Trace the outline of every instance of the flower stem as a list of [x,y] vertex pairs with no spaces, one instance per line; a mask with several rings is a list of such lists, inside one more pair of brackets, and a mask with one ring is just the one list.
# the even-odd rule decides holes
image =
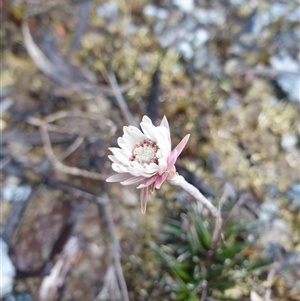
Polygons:
[[220,234],[221,224],[221,219],[219,211],[198,189],[194,186],[186,181],[183,176],[182,176],[177,173],[173,176],[168,176],[167,180],[171,185],[180,187],[188,193],[204,206],[210,211],[213,218],[214,218],[215,224],[213,232],[212,245],[213,246],[215,245],[218,240],[219,234]]
[[186,181],[183,176],[179,175],[180,174],[176,174],[172,177],[168,176],[167,180],[171,185],[180,187],[192,196],[204,206],[209,210],[214,217],[218,215],[218,210],[196,187]]

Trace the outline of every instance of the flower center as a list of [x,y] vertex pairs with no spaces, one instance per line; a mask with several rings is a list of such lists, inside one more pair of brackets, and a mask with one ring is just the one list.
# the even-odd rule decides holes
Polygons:
[[159,149],[155,141],[149,140],[144,140],[134,146],[132,153],[131,161],[136,161],[141,164],[147,164],[154,163],[158,164],[158,159],[156,156],[156,154]]

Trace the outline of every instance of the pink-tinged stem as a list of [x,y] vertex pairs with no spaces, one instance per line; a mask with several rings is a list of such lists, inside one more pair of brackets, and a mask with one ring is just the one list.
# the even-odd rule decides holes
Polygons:
[[180,187],[192,196],[198,201],[202,204],[208,209],[209,209],[211,213],[215,218],[218,214],[218,210],[196,187],[186,181],[182,175],[177,174],[172,177],[168,176],[167,180],[171,185]]

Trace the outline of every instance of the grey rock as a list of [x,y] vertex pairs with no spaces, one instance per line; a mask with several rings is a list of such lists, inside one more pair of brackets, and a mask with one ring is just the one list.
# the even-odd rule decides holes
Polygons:
[[176,46],[177,51],[181,54],[182,54],[184,58],[189,59],[191,59],[193,57],[194,53],[193,49],[190,43],[186,41],[182,40],[184,41],[180,41]]
[[298,141],[297,136],[291,133],[286,133],[282,135],[281,140],[281,146],[283,150],[288,151],[292,149],[296,146]]
[[[300,27],[294,27],[296,28],[292,28],[294,40],[295,43],[294,44],[298,49],[299,51],[300,49]],[[298,58],[300,58],[300,53],[298,53]]]
[[287,94],[289,99],[294,102],[300,103],[300,64],[295,60],[286,52],[281,52],[280,54],[271,56],[269,61],[273,69],[278,72],[276,80],[281,89]]
[[233,201],[231,200],[236,200],[238,195],[237,191],[233,185],[229,182],[228,181],[224,184],[223,189],[224,193],[226,190],[226,192],[228,199],[228,200]]
[[162,19],[162,20],[166,19],[169,15],[169,13],[166,9],[155,6],[151,4],[147,4],[149,5],[145,5],[143,9],[143,14],[148,17],[153,18]]
[[290,254],[288,255],[286,259],[282,262],[281,268],[281,272],[283,272],[283,276],[285,280],[286,284],[287,287],[290,288],[290,294],[296,296],[299,294],[300,280],[300,257],[298,252],[294,252],[296,253]]
[[257,14],[256,14],[253,27],[253,34],[257,34],[261,33],[263,29],[280,18],[285,17],[288,11],[288,7],[286,4],[279,2],[275,2],[266,8],[266,10],[262,11]]
[[8,247],[7,245],[1,237],[0,239],[0,256],[1,260],[0,279],[0,298],[2,298],[6,295],[12,292],[14,277],[16,272],[11,260],[9,256],[8,255]]
[[292,233],[291,230],[287,224],[284,220],[279,218],[274,218],[273,220],[272,211],[270,215],[266,212],[265,211],[264,216],[265,220],[261,219],[260,219],[258,224],[256,225],[258,226],[256,230],[257,233],[260,237],[260,241],[262,244],[271,243],[275,243],[284,246],[288,244],[290,242]]
[[193,12],[192,11],[194,8],[194,0],[187,0],[181,1],[183,0],[173,0],[173,4],[175,5],[181,10],[187,13]]
[[9,202],[25,202],[28,198],[32,190],[30,186],[28,185],[18,185],[11,184],[4,186],[2,192],[2,197],[4,201]]
[[4,301],[33,301],[33,299],[30,293],[28,293],[24,292],[26,293],[13,293],[5,297]]
[[295,183],[293,184],[287,189],[286,194],[289,201],[289,203],[293,204],[296,208],[298,210],[300,210],[300,181],[299,183]]
[[233,6],[242,6],[240,5],[244,4],[245,1],[243,0],[229,0],[229,3]]
[[184,18],[181,23],[183,27],[184,27],[186,31],[191,33],[194,34],[193,32],[195,31],[198,25],[198,23],[196,19],[191,17],[187,18]]
[[98,6],[96,9],[97,15],[103,18],[108,19],[117,19],[119,14],[119,7],[117,3],[115,2],[107,2],[103,4]]
[[192,43],[194,41],[196,33],[196,28],[198,24],[194,18],[184,18],[183,13],[179,11],[179,12],[174,13],[166,20],[156,19],[153,25],[154,32],[157,39],[160,45],[164,48],[168,47],[173,46],[177,48],[181,48],[181,46],[177,46],[181,43],[185,44],[188,42]]
[[297,6],[297,7],[289,12],[287,16],[287,19],[292,22],[299,22],[300,18],[300,6]]
[[226,22],[226,14],[224,10],[220,8],[213,9],[195,8],[193,13],[194,17],[198,20],[199,23],[203,24],[207,24],[220,25]]
[[209,31],[203,28],[198,28],[194,34],[193,38],[193,42],[194,46],[198,48],[199,47],[205,44],[208,40],[210,36]]
[[266,189],[266,193],[269,198],[273,199],[277,196],[278,190],[277,186],[275,185],[277,184],[270,184],[268,185],[267,185]]
[[278,243],[274,242],[268,242],[263,245],[262,250],[267,256],[270,260],[271,261],[277,261],[281,259],[285,256],[287,252],[286,252],[285,248]]
[[286,14],[288,7],[285,3],[280,2],[276,2],[272,4],[271,5],[269,8],[269,12],[272,17],[275,18],[281,17],[286,15]]
[[278,84],[281,88],[287,95],[288,99],[298,104],[300,103],[300,74],[291,74],[281,73],[283,74],[279,74],[276,78]]
[[[272,242],[272,241],[265,244],[262,249],[263,253],[266,254],[270,261],[270,262],[277,262],[276,267],[276,274],[280,274],[284,279],[284,285],[287,292],[292,296],[299,296],[300,276],[300,261],[299,252],[295,252],[287,249],[283,246],[277,242]],[[291,300],[288,297],[287,300]]]
[[260,221],[267,224],[271,223],[277,216],[278,211],[278,207],[275,203],[271,202],[267,202],[263,203],[259,206],[257,214]]
[[282,72],[288,72],[295,73],[300,72],[300,67],[299,63],[290,56],[286,51],[282,51],[281,53],[271,56],[269,60],[270,62],[270,64],[275,71]]
[[225,98],[221,107],[221,109],[227,111],[225,110],[229,110],[231,109],[239,102],[240,98],[238,95],[231,95],[226,98]]
[[13,105],[14,101],[12,98],[8,97],[7,97],[3,99],[0,104],[0,117],[2,118],[5,112]]
[[208,52],[207,48],[202,47],[195,53],[194,58],[193,64],[196,71],[202,71],[206,73],[207,74],[214,76],[218,76],[222,73],[222,69],[219,58],[216,56]]
[[281,33],[281,32],[275,35],[272,42],[272,46],[275,47],[273,48],[279,51],[282,50],[282,45],[284,45],[286,50],[293,52],[295,51],[295,47],[300,47],[300,31],[296,31],[298,30],[295,28],[289,28],[289,29]]
[[154,31],[156,35],[158,41],[161,46],[161,47],[166,48],[172,46],[170,45],[174,45],[176,41],[181,41],[179,40],[183,39],[186,34],[186,33],[185,29],[179,26],[165,28],[163,23],[159,22],[155,22],[157,23],[154,26]]

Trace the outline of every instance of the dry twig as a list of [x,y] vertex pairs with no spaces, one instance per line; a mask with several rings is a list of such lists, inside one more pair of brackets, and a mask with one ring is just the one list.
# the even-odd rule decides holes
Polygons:
[[224,238],[223,237],[223,235],[221,227],[222,223],[222,213],[221,215],[222,208],[225,203],[232,195],[232,190],[230,186],[226,185],[224,185],[224,191],[219,201],[218,212],[218,216],[219,222],[216,218],[216,221],[214,225],[214,227],[212,239],[212,246],[215,246],[219,240],[220,237]]
[[[115,94],[109,87],[97,85],[97,79],[95,74],[83,68],[71,64],[62,56],[59,53],[55,52],[51,48],[52,59],[48,58],[41,50],[34,41],[29,29],[28,23],[25,19],[22,24],[22,29],[24,44],[30,57],[37,67],[49,78],[60,85],[67,87],[71,90],[81,92],[89,92],[94,94],[101,93],[108,95],[113,95]],[[120,90],[125,91],[129,89],[133,83],[129,83],[119,88]]]
[[39,290],[39,297],[41,301],[53,301],[57,300],[59,289],[63,286],[65,278],[72,265],[77,259],[80,252],[78,238],[72,236],[68,241],[64,247],[63,251],[59,258],[50,272],[50,275],[46,276],[43,280]]
[[264,301],[270,301],[271,299],[272,287],[274,278],[275,278],[277,271],[280,265],[279,262],[274,262],[272,265],[267,277],[267,287],[266,289]]
[[27,120],[27,122],[36,126],[39,126],[42,139],[43,143],[44,151],[47,157],[54,167],[64,173],[76,176],[80,176],[85,177],[96,180],[105,180],[106,176],[98,173],[92,172],[74,167],[70,167],[65,165],[61,161],[72,153],[83,143],[84,139],[83,137],[79,137],[57,158],[53,151],[51,142],[48,131],[49,127],[53,131],[60,130],[54,125],[49,125],[48,122],[52,122],[58,119],[64,118],[69,116],[93,119],[94,116],[86,113],[78,112],[73,112],[61,111],[54,114],[48,116],[44,121],[36,118],[30,117]]
[[113,265],[110,265],[106,273],[103,287],[99,294],[97,296],[94,300],[95,301],[106,301],[110,297],[111,301],[112,301],[116,300],[111,298],[115,297],[110,294],[114,292],[116,279],[115,278],[115,270]]
[[123,114],[126,121],[129,125],[137,126],[137,125],[130,111],[118,85],[115,75],[112,72],[107,74],[107,77],[113,93]]
[[95,180],[104,180],[108,177],[106,176],[98,173],[92,172],[75,167],[71,167],[67,166],[62,163],[58,159],[55,155],[52,148],[51,142],[45,123],[40,126],[40,131],[43,141],[44,152],[49,160],[53,165],[55,168],[64,173],[76,176],[80,176],[89,178]]
[[[116,235],[115,230],[114,222],[111,213],[107,204],[102,206],[108,226],[108,228],[110,235],[112,239],[113,246],[112,247],[112,256],[114,268],[115,269],[116,277],[120,286],[121,291],[123,299],[121,300],[125,301],[129,301],[128,291],[127,290],[127,286],[124,277],[121,264],[119,250],[119,242]],[[104,197],[108,200],[108,197],[105,193]]]
[[62,161],[72,154],[74,152],[81,146],[84,141],[84,137],[78,136],[75,141],[65,150],[58,156],[58,160]]
[[81,198],[89,202],[103,205],[107,203],[108,199],[107,199],[103,197],[98,197],[77,187],[72,186],[66,183],[60,181],[58,182],[51,179],[48,179],[47,181],[47,185],[57,188],[65,192],[73,195],[77,197],[77,198]]
[[247,199],[253,200],[253,196],[249,193],[247,192],[243,192],[240,197],[231,210],[226,219],[224,223],[225,227],[227,224],[236,212],[237,209],[245,203]]

